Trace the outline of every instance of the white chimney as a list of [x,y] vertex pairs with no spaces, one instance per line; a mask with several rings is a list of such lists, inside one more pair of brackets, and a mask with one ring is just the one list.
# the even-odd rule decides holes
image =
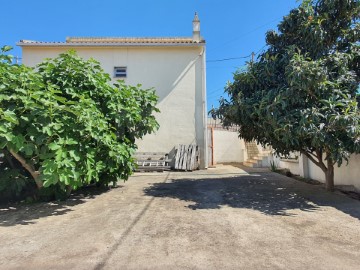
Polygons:
[[198,42],[202,41],[201,40],[200,33],[200,20],[199,20],[197,12],[195,12],[195,15],[193,21],[193,41]]

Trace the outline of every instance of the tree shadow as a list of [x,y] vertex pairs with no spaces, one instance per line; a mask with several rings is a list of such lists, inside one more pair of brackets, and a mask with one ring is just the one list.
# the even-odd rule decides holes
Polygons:
[[318,210],[320,206],[332,206],[359,219],[360,219],[360,212],[358,208],[360,204],[355,206],[353,203],[343,196],[329,193],[316,187],[302,183],[297,183],[293,180],[276,174],[268,173],[259,173],[228,178],[219,177],[215,178],[191,179],[175,179],[170,182],[164,183],[157,183],[145,189],[144,193],[149,196],[160,197],[168,197],[185,201],[190,203],[186,206],[192,210],[205,209],[218,209],[224,206],[257,210],[267,215],[296,216],[291,210],[314,211]]
[[99,195],[109,191],[111,189],[105,188],[97,188],[92,186],[90,187],[86,187],[74,192],[66,201],[40,202],[28,204],[23,203],[0,205],[0,226],[6,227],[10,226],[21,225],[28,225],[35,224],[37,220],[45,217],[65,215],[66,214],[73,211],[72,207],[81,204],[86,203],[89,199],[93,199]]

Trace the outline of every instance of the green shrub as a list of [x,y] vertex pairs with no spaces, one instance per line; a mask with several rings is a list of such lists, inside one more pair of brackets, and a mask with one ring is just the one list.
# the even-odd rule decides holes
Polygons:
[[278,164],[273,160],[271,160],[270,163],[270,169],[272,172],[276,172],[278,169]]
[[34,69],[21,65],[12,65],[10,56],[4,54],[10,47],[3,47],[0,56],[0,78],[2,82],[0,86],[0,149],[6,149],[25,168],[39,189],[55,185],[61,190],[68,191],[93,182],[109,183],[122,179],[126,180],[132,172],[135,165],[132,156],[137,147],[134,141],[153,131],[159,126],[152,113],[159,111],[156,107],[157,99],[154,90],[142,90],[139,85],[135,87],[126,85],[120,81],[111,86],[111,77],[102,70],[99,63],[92,59],[85,61],[72,52],[65,53],[54,59],[47,59]]
[[16,196],[16,197],[20,196],[21,193],[26,187],[29,184],[30,180],[29,178],[21,174],[19,170],[7,168],[5,168],[5,169],[1,171],[0,180],[0,194],[4,194],[2,195],[5,196],[8,194],[12,194]]

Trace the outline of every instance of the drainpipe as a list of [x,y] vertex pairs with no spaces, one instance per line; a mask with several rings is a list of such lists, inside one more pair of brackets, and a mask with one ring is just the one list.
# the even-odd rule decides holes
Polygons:
[[207,111],[206,92],[206,49],[204,44],[203,49],[201,54],[202,58],[202,103],[204,115],[203,114],[204,134],[204,168],[207,169],[208,167],[208,144],[207,125]]
[[214,154],[214,127],[211,127],[211,156],[212,154],[211,165],[213,166],[215,165]]

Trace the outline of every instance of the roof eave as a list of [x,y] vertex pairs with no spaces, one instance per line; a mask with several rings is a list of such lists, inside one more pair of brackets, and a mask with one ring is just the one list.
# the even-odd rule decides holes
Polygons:
[[36,43],[28,43],[20,42],[16,43],[17,46],[24,47],[198,47],[205,46],[205,41],[203,40],[202,42],[196,43],[195,42],[189,43],[95,43],[97,42],[89,43]]

